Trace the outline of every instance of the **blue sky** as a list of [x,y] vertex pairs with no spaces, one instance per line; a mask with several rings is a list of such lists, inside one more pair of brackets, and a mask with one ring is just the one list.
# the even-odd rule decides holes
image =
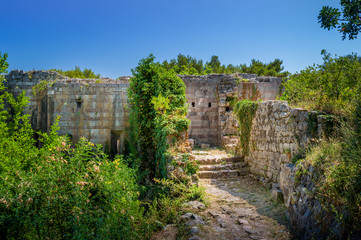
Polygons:
[[77,66],[90,68],[104,76],[115,77],[132,74],[130,70],[138,64],[139,60],[153,53],[158,61],[174,58],[180,53],[208,61],[212,55],[217,55],[224,64],[249,64],[252,58],[268,63],[278,57],[283,60],[285,69],[293,73],[313,64],[322,62],[321,50],[325,49],[332,54],[343,55],[353,52],[361,54],[361,36],[355,40],[342,40],[340,32],[321,29],[316,18],[323,5],[337,6],[338,1],[330,0],[307,0],[301,1],[279,0],[255,0],[251,1],[233,0],[212,1],[214,0],[192,0],[175,1],[171,0],[138,0],[126,1],[104,0],[100,1],[88,0],[10,0],[1,2],[0,27],[0,51],[9,53],[9,69],[21,69],[25,70],[59,68],[66,70]]

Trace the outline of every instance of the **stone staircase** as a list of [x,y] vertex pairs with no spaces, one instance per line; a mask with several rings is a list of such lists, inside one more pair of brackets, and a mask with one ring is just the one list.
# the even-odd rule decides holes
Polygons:
[[247,164],[242,157],[233,156],[223,151],[210,149],[211,150],[197,151],[192,152],[196,159],[200,163],[200,168],[198,173],[199,179],[207,179],[230,178],[236,178],[248,174]]

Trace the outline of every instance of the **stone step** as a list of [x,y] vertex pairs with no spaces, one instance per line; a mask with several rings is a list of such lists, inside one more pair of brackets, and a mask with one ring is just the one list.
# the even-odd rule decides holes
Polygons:
[[225,163],[235,163],[244,161],[244,158],[242,157],[230,157],[226,158],[210,158],[200,159],[196,158],[198,161],[200,165],[220,164]]
[[245,162],[239,162],[237,163],[233,163],[222,165],[200,165],[200,171],[211,171],[228,170],[239,170],[247,165],[247,163]]
[[243,176],[247,174],[247,170],[245,169],[243,170],[229,170],[211,171],[199,171],[198,176],[202,179],[209,179],[226,178],[237,178],[235,177]]

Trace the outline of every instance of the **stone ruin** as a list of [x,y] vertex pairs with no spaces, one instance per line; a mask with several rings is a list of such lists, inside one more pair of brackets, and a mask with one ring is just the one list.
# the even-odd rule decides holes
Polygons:
[[[123,153],[126,139],[126,130],[129,125],[129,111],[127,101],[127,92],[130,77],[123,77],[116,80],[107,78],[93,79],[72,79],[51,71],[33,71],[25,72],[21,70],[13,70],[6,77],[6,85],[15,96],[25,90],[30,102],[25,112],[30,115],[32,127],[36,130],[49,131],[52,124],[57,116],[61,116],[59,120],[60,134],[70,136],[75,143],[81,137],[85,137],[94,143],[103,145],[106,151],[112,154]],[[253,74],[212,74],[203,76],[180,75],[186,86],[186,95],[188,103],[188,117],[191,121],[189,132],[189,138],[194,140],[195,145],[200,146],[220,147],[225,146],[234,147],[237,143],[238,130],[237,123],[232,114],[232,105],[230,99],[238,99],[253,98],[266,100],[275,99],[279,95],[282,79],[273,77],[259,77]]]
[[[239,143],[239,136],[238,123],[232,113],[233,102],[240,99],[263,100],[259,105],[254,118],[251,133],[249,155],[243,158],[251,175],[259,180],[267,187],[272,189],[272,194],[275,198],[283,200],[288,208],[289,217],[302,239],[307,239],[311,236],[325,237],[320,233],[320,224],[316,213],[323,214],[320,203],[313,199],[307,191],[312,192],[314,188],[312,166],[309,167],[311,175],[304,176],[299,184],[295,182],[295,176],[297,169],[291,162],[293,157],[297,155],[299,149],[304,147],[308,141],[315,137],[322,137],[324,131],[322,114],[298,109],[291,109],[286,102],[275,100],[282,90],[282,78],[270,77],[259,77],[253,74],[211,74],[206,76],[180,75],[186,86],[186,96],[188,103],[188,117],[191,121],[189,132],[189,137],[196,146],[219,147],[235,151]],[[127,136],[126,131],[129,126],[129,112],[127,94],[130,77],[123,77],[116,80],[107,78],[93,79],[74,79],[68,78],[51,71],[28,71],[15,70],[6,75],[6,85],[15,96],[25,90],[30,102],[24,112],[31,116],[31,125],[36,130],[45,132],[49,130],[57,116],[62,116],[59,120],[59,134],[70,136],[75,142],[84,137],[96,144],[102,144],[109,155],[120,154],[124,151]],[[335,219],[329,229],[342,234]]]

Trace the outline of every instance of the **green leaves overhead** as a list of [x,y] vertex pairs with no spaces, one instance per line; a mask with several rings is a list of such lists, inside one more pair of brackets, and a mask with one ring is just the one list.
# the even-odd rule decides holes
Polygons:
[[341,0],[340,3],[341,7],[340,9],[328,6],[324,6],[320,11],[318,18],[320,24],[322,28],[329,30],[334,28],[338,28],[338,31],[342,33],[342,37],[343,41],[347,36],[351,40],[357,38],[358,33],[361,31],[361,0]]

